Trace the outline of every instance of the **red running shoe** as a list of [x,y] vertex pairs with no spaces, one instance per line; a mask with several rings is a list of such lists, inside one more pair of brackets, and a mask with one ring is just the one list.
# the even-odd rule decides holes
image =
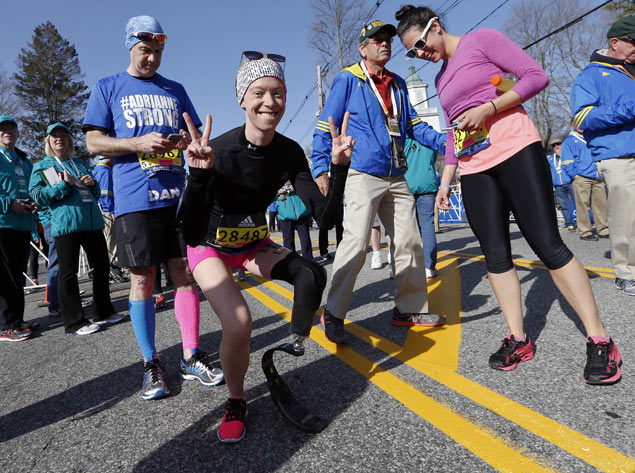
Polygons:
[[504,339],[503,338],[502,344],[498,351],[491,355],[489,359],[489,366],[494,369],[507,371],[515,369],[520,362],[531,360],[535,353],[535,349],[528,336],[525,342],[517,341],[511,334]]
[[243,439],[246,431],[244,423],[247,415],[247,408],[246,399],[244,398],[228,398],[226,406],[226,412],[217,433],[219,441],[226,443],[236,443]]
[[158,295],[154,296],[154,302],[155,308],[161,308],[166,306],[167,304],[165,297],[162,293]]
[[622,364],[621,356],[617,347],[611,339],[607,342],[594,343],[590,336],[587,340],[587,361],[584,372],[584,379],[587,384],[597,385],[612,384],[617,383],[621,378],[621,373],[620,368]]

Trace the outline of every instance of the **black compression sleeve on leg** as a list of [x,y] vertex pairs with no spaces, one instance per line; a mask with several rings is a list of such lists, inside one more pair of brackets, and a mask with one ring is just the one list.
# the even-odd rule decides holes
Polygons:
[[319,264],[301,257],[297,254],[292,252],[285,258],[274,265],[271,271],[271,278],[285,281],[294,286],[294,300],[290,332],[297,335],[308,336],[313,323],[313,317],[321,302],[323,292],[326,285],[326,272]]

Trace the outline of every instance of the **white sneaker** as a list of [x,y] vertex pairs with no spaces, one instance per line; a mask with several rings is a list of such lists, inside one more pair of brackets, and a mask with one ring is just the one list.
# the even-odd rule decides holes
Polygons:
[[74,332],[71,332],[70,335],[86,335],[91,334],[96,332],[100,329],[99,325],[94,324],[90,323]]
[[375,270],[380,269],[384,266],[383,265],[381,257],[381,253],[378,251],[373,251],[371,261],[371,268]]
[[426,278],[429,279],[436,277],[438,274],[438,270],[434,269],[426,268]]
[[109,318],[103,320],[95,321],[92,323],[98,325],[110,324],[114,324],[119,322],[125,318],[125,316],[115,312],[116,313],[112,314]]

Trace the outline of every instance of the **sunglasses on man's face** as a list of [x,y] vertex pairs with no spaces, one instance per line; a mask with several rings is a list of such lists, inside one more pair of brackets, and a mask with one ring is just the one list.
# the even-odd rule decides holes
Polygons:
[[432,25],[433,21],[438,20],[438,17],[432,17],[429,21],[423,31],[419,38],[410,49],[405,52],[406,57],[411,58],[416,57],[417,50],[422,50],[427,44],[424,38],[430,29]]
[[148,32],[142,31],[140,32],[131,33],[130,36],[135,37],[142,41],[147,41],[154,40],[160,45],[166,44],[167,39],[167,35],[163,34]]
[[279,63],[284,66],[286,60],[285,56],[279,54],[271,53],[264,53],[257,51],[243,51],[241,57],[245,57],[248,60],[258,60],[263,58],[267,58]]

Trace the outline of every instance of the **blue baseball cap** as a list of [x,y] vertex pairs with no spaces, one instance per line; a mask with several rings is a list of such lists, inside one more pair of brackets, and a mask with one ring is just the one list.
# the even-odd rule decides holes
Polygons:
[[132,34],[141,32],[145,32],[163,35],[165,34],[159,22],[153,17],[146,15],[131,17],[128,21],[125,28],[126,34],[125,43],[129,50],[130,50],[138,43],[142,41]]
[[62,123],[61,122],[57,122],[52,124],[47,127],[46,136],[50,135],[54,129],[58,128],[62,128],[63,129],[70,135],[71,133],[68,127]]
[[0,124],[4,122],[10,122],[16,125],[17,127],[17,123],[16,121],[12,116],[6,115],[0,115]]

